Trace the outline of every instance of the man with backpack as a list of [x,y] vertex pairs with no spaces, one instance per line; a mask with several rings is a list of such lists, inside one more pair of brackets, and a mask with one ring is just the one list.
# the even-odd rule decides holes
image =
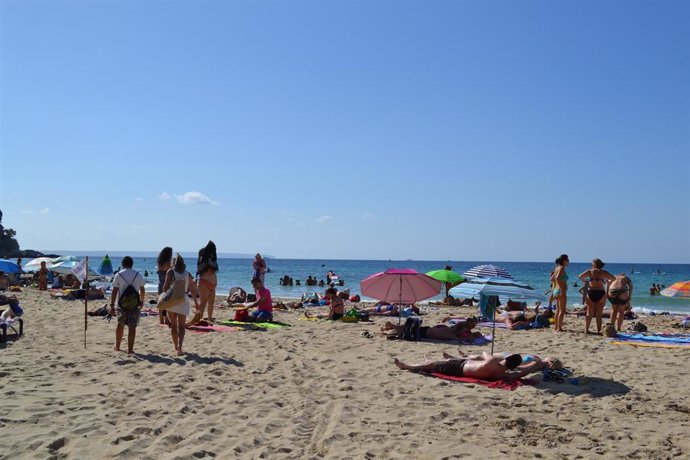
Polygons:
[[[117,312],[118,322],[116,330],[116,338],[114,350],[119,351],[124,332],[124,327],[128,325],[128,354],[133,354],[133,350],[136,334],[136,328],[139,322],[141,307],[144,303],[145,299],[145,283],[144,279],[140,273],[132,269],[133,265],[133,259],[129,256],[125,256],[122,261],[123,270],[119,271],[113,280],[110,304],[110,314],[113,315]],[[115,308],[115,302],[117,299],[117,310]]]

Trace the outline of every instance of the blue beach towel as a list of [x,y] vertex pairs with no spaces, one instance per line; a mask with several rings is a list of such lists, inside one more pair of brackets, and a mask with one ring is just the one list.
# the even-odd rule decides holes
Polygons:
[[620,341],[642,342],[659,343],[686,345],[690,346],[690,335],[686,334],[654,334],[648,335],[636,333],[635,334],[619,333],[615,340]]

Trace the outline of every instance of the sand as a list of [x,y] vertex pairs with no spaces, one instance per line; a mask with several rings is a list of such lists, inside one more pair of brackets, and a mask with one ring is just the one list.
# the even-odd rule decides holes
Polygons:
[[[377,332],[384,319],[357,324],[299,321],[300,312],[276,313],[276,318],[294,326],[277,330],[187,334],[185,358],[174,356],[169,330],[159,327],[157,318],[141,318],[134,357],[112,350],[115,324],[96,318],[89,319],[88,349],[83,348],[83,302],[52,300],[47,293],[28,289],[18,295],[25,312],[25,335],[0,346],[0,378],[2,389],[0,458],[356,458],[436,459],[447,458],[686,458],[690,457],[690,393],[688,373],[690,350],[643,348],[610,345],[601,337],[581,334],[583,319],[566,318],[567,333],[557,334],[552,331],[498,331],[496,349],[559,357],[576,372],[580,384],[544,382],[511,392],[446,381],[398,370],[392,363],[394,357],[416,363],[458,350],[453,344],[417,343],[362,337],[362,331]],[[463,314],[474,310],[451,308],[424,316],[425,324],[431,325],[448,313]],[[669,329],[669,318],[642,319],[655,330]],[[463,346],[464,351],[479,352],[490,347]],[[219,310],[218,318],[230,318],[229,310]]]

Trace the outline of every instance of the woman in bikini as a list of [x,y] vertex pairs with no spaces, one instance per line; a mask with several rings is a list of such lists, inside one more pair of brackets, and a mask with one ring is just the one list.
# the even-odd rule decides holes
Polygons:
[[598,258],[592,260],[592,267],[579,275],[579,279],[589,284],[585,300],[586,309],[585,326],[585,333],[589,334],[592,317],[596,317],[597,334],[601,333],[602,325],[603,312],[606,302],[606,290],[607,284],[615,280],[615,277],[603,269],[605,264]]
[[198,287],[200,298],[200,304],[199,308],[191,322],[193,323],[203,319],[206,307],[208,306],[208,321],[213,322],[214,320],[213,313],[217,283],[217,274],[218,268],[216,247],[213,241],[209,241],[207,245],[200,250],[197,263]]
[[569,259],[566,254],[562,254],[555,260],[556,267],[551,277],[552,291],[552,295],[556,302],[557,308],[555,318],[555,332],[563,332],[563,321],[566,311],[567,299],[568,277],[566,272],[566,268],[569,264]]
[[629,306],[633,291],[633,285],[632,280],[623,273],[614,278],[612,282],[608,284],[608,298],[612,305],[611,323],[617,326],[617,330],[621,332],[626,309]]
[[[171,247],[164,247],[159,254],[157,260],[158,289],[159,296],[163,291],[167,272],[172,266],[172,261],[173,251]],[[159,317],[160,324],[169,324],[168,318],[165,310],[161,310]]]

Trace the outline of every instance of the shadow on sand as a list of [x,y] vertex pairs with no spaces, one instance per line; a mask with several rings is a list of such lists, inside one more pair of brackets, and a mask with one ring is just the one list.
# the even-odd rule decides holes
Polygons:
[[577,385],[566,382],[564,383],[557,383],[549,381],[545,382],[539,382],[536,387],[553,394],[567,394],[575,396],[582,395],[589,395],[593,397],[604,397],[614,395],[619,395],[628,393],[631,389],[627,385],[613,380],[596,377],[582,377],[577,379],[581,382]]
[[219,363],[239,367],[243,367],[242,363],[232,358],[209,356],[201,356],[195,353],[187,353],[183,356],[177,357],[155,354],[141,354],[135,353],[134,355],[115,361],[114,365],[123,365],[132,364],[138,361],[147,361],[154,364],[175,365],[186,365],[189,363],[194,363],[204,365]]

